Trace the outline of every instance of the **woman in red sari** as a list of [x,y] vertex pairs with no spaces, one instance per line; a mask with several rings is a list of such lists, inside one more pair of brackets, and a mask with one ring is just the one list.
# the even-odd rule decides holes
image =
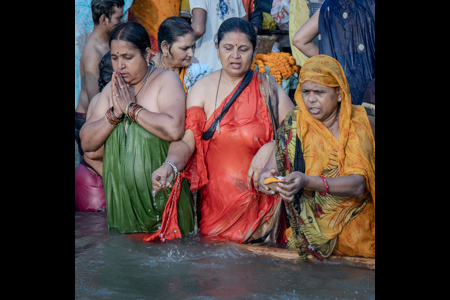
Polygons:
[[[278,84],[274,83],[270,90],[272,102],[278,96],[278,105],[270,106],[266,105],[268,88],[262,90],[263,81],[268,79],[265,75],[251,72],[250,66],[256,53],[256,34],[253,27],[249,22],[239,18],[232,18],[225,21],[219,29],[216,43],[217,53],[223,68],[202,78],[192,87],[187,99],[186,131],[182,140],[171,144],[165,164],[154,172],[152,178],[154,190],[160,190],[170,187],[172,179],[176,178],[174,186],[185,176],[190,180],[191,190],[199,190],[201,207],[200,233],[218,240],[227,240],[239,242],[266,242],[285,241],[284,230],[278,230],[286,222],[280,222],[281,204],[279,196],[269,196],[259,192],[258,187],[259,176],[274,147],[274,128],[278,128],[279,122],[270,120],[283,120],[289,110],[294,107],[288,96]],[[167,215],[162,230],[144,240],[152,240],[159,237],[169,239],[170,233],[176,230],[176,222],[169,221]],[[228,103],[232,103],[229,109],[219,122],[214,122]],[[250,81],[236,99],[232,102],[233,94],[250,79]],[[177,176],[177,170],[181,170],[187,164],[186,170]],[[214,135],[205,138],[205,132]]]

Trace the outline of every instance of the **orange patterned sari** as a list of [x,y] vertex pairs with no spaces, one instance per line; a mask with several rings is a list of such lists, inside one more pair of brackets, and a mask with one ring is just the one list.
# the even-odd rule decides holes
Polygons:
[[300,75],[300,82],[313,81],[326,86],[341,87],[343,99],[341,103],[339,123],[340,130],[338,141],[333,135],[320,121],[315,120],[305,107],[302,97],[300,84],[294,96],[299,107],[289,113],[280,128],[278,134],[285,145],[279,145],[277,156],[278,170],[285,170],[284,176],[296,170],[294,166],[298,136],[301,146],[301,152],[304,156],[305,174],[315,176],[334,177],[354,175],[363,175],[366,179],[366,191],[362,198],[340,197],[330,195],[322,196],[311,190],[305,189],[299,200],[299,209],[290,212],[295,214],[299,222],[299,228],[288,229],[287,234],[291,247],[301,245],[304,256],[312,249],[320,249],[319,254],[325,252],[343,255],[357,255],[369,257],[375,257],[375,143],[365,109],[359,105],[352,105],[350,92],[346,78],[340,64],[330,56],[320,55],[308,59],[303,65]]

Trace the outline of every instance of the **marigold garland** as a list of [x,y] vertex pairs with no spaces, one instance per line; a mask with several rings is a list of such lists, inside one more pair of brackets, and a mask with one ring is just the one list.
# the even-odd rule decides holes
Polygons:
[[295,73],[299,74],[300,67],[296,65],[295,58],[290,54],[286,52],[277,53],[275,52],[271,52],[267,54],[261,53],[257,54],[250,68],[254,71],[256,70],[255,65],[259,66],[258,67],[258,71],[262,73],[266,73],[264,66],[270,67],[270,75],[274,76],[279,84],[281,85],[282,78],[287,79]]

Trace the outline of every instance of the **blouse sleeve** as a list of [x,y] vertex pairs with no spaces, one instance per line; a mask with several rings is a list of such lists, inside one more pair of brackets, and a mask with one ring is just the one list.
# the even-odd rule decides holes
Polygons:
[[193,131],[195,139],[195,144],[196,148],[193,154],[189,160],[186,168],[184,172],[185,176],[189,181],[191,190],[194,191],[198,190],[209,182],[207,170],[205,162],[204,149],[202,138],[202,134],[204,125],[206,121],[206,116],[203,109],[197,106],[195,106],[188,109],[186,113],[185,130],[189,129]]

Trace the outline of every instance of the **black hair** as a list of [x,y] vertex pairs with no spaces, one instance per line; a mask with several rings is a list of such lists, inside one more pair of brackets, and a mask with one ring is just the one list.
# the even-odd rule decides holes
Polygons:
[[190,24],[184,19],[180,17],[173,16],[168,18],[162,22],[159,28],[158,33],[158,48],[160,52],[162,52],[161,43],[165,40],[169,45],[169,54],[172,46],[177,40],[180,37],[190,33],[194,34],[194,31]]
[[124,6],[124,0],[92,0],[91,2],[92,18],[95,25],[99,24],[100,17],[104,14],[110,19],[115,12],[116,8],[120,8]]
[[109,37],[109,46],[111,47],[112,40],[121,40],[126,41],[132,44],[135,48],[140,50],[143,57],[145,58],[147,48],[151,48],[151,44],[149,35],[143,26],[138,23],[134,22],[128,22],[117,25]]
[[99,65],[100,72],[100,76],[98,80],[99,89],[100,93],[103,89],[111,80],[113,69],[111,57],[111,53],[109,52],[104,55]]
[[253,50],[255,51],[257,44],[257,34],[252,24],[246,20],[240,18],[235,17],[227,19],[223,22],[219,28],[217,35],[215,36],[215,40],[218,46],[223,38],[224,38],[225,34],[238,30],[243,33],[246,34],[249,40],[253,46]]

